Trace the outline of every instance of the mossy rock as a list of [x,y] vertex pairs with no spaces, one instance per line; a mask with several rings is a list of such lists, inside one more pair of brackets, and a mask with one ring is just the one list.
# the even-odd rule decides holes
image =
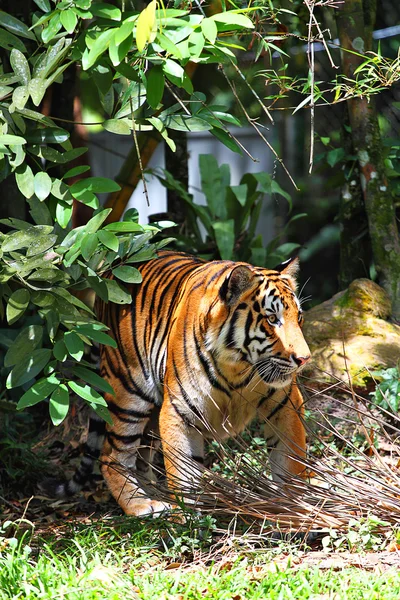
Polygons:
[[367,279],[359,279],[352,282],[347,290],[340,292],[327,301],[309,310],[305,315],[304,333],[312,353],[312,360],[305,374],[318,382],[330,383],[341,380],[349,384],[349,377],[353,385],[365,388],[371,377],[370,372],[383,366],[390,367],[395,366],[400,360],[400,327],[388,321],[391,313],[391,302],[385,291],[375,283]]

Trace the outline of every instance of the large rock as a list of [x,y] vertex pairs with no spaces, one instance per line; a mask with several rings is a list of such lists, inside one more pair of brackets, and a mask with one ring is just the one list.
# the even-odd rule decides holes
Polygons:
[[336,381],[340,379],[348,383],[350,375],[353,385],[364,387],[371,378],[369,372],[383,366],[392,367],[400,360],[400,326],[388,322],[391,312],[391,302],[385,291],[371,280],[359,279],[351,283],[348,289],[335,295],[329,300],[309,310],[305,315],[304,333],[312,352],[312,361],[305,374],[315,380],[325,382]]

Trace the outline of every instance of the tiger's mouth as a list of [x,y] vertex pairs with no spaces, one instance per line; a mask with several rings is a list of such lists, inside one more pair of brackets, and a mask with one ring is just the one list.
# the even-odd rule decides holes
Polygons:
[[257,366],[257,370],[261,378],[267,383],[276,387],[283,387],[290,384],[292,380],[293,374],[299,370],[290,365],[285,365],[279,364],[270,359],[269,362],[263,361]]

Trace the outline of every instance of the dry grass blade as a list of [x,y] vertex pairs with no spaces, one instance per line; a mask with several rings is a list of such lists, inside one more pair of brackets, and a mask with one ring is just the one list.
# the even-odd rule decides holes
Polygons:
[[[305,403],[309,415],[306,422],[310,448],[309,457],[301,463],[311,476],[305,480],[288,475],[285,481],[275,482],[270,479],[268,468],[268,451],[266,445],[254,444],[255,432],[247,432],[225,444],[217,439],[213,442],[214,466],[204,467],[187,456],[178,455],[171,447],[168,452],[175,457],[181,466],[182,478],[176,481],[177,493],[173,501],[179,505],[226,517],[238,516],[246,520],[258,520],[277,525],[282,529],[313,530],[322,528],[337,529],[345,528],[351,519],[359,519],[371,514],[391,525],[400,525],[400,471],[398,467],[400,453],[393,437],[400,431],[398,418],[389,411],[373,407],[349,386],[340,381],[319,390],[311,381],[305,381]],[[153,498],[171,502],[171,492],[164,483],[146,483],[146,488]],[[188,483],[187,473],[200,474],[199,483]],[[335,407],[331,414],[328,407],[330,403]],[[135,473],[139,480],[141,474]]]

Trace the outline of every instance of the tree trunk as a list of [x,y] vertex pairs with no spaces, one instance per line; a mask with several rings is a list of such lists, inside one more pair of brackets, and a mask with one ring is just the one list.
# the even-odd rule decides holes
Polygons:
[[[175,143],[177,151],[173,152],[166,144],[165,153],[166,168],[187,190],[189,182],[188,163],[187,136],[185,132],[175,131],[168,133]],[[167,189],[167,210],[169,218],[176,222],[179,227],[185,222],[185,205],[179,194],[175,190]]]
[[[377,116],[373,101],[364,97],[351,99],[347,101],[353,146],[358,159],[361,186],[368,222],[373,257],[379,281],[391,298],[393,316],[400,320],[400,243],[393,199],[388,189],[383,160],[382,146]],[[372,31],[375,20],[376,8],[376,0],[347,0],[337,7],[337,22],[340,45],[346,51],[342,51],[342,71],[345,76],[353,78],[355,69],[365,60],[364,56],[358,56],[354,51],[362,55],[372,47]]]
[[[345,181],[341,188],[339,212],[340,230],[340,257],[339,286],[341,290],[347,288],[353,280],[362,277],[368,277],[371,257],[371,252],[367,217],[361,185],[359,165],[352,160],[345,165],[349,172],[345,174]],[[351,132],[346,127],[342,127],[341,134],[341,142],[347,156],[355,154]],[[347,107],[344,107],[344,113],[345,125],[349,125],[349,118]]]

